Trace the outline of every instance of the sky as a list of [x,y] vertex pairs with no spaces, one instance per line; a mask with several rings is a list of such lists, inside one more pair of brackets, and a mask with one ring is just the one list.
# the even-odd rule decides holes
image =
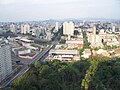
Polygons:
[[3,21],[30,21],[52,19],[62,19],[73,18],[77,19],[84,18],[99,18],[120,19],[120,0],[0,0],[0,22]]

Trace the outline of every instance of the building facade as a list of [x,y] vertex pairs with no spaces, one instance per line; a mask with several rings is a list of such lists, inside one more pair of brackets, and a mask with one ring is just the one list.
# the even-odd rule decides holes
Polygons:
[[83,41],[79,40],[67,40],[66,43],[68,46],[68,48],[79,48],[77,49],[83,48]]
[[56,22],[55,27],[55,32],[58,32],[59,28],[58,22]]
[[49,55],[49,59],[52,60],[57,59],[61,61],[68,61],[68,62],[72,61],[76,61],[80,60],[79,53],[79,51],[75,50],[60,50],[62,49],[58,50],[52,50],[54,49],[50,50]]
[[14,33],[16,32],[17,28],[18,27],[14,24],[11,24],[10,27],[10,31]]
[[0,46],[0,82],[4,79],[9,75],[11,74],[12,70],[12,65],[11,58],[11,54],[9,45],[2,45],[4,46]]
[[28,24],[22,24],[21,27],[21,34],[29,34],[30,32],[30,25]]
[[63,25],[63,34],[66,35],[74,35],[74,23],[72,22],[64,22]]

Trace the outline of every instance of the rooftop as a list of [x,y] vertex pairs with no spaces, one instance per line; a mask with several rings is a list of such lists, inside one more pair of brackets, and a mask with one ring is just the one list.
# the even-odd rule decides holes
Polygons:
[[80,53],[76,50],[52,50],[54,49],[50,50],[49,54],[50,53],[61,54],[75,54],[75,55]]
[[92,50],[88,49],[83,50],[86,52],[84,53],[91,53],[91,51]]
[[20,39],[21,41],[30,43],[34,41],[32,40],[24,39]]

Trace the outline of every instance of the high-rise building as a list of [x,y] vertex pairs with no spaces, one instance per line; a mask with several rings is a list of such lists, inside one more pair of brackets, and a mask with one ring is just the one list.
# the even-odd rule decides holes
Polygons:
[[41,33],[39,28],[37,29],[35,29],[35,35],[38,39],[40,37],[40,33]]
[[96,27],[95,25],[92,29],[93,33],[92,33],[87,36],[88,38],[88,42],[92,43],[91,44],[91,46],[97,46],[95,47],[100,46],[102,46],[102,40],[101,36],[96,34]]
[[96,26],[94,26],[93,29],[93,35],[96,35]]
[[26,25],[22,24],[21,27],[21,34],[29,34],[30,32],[30,25],[28,24],[24,24]]
[[24,30],[28,33],[30,33],[30,25],[29,24],[25,24],[24,26]]
[[58,32],[59,26],[57,21],[55,27],[55,32]]
[[68,22],[64,22],[63,25],[63,34],[67,34],[67,32]]
[[115,28],[117,27],[113,26],[112,27],[112,32],[115,32]]
[[46,38],[49,42],[51,40],[53,35],[52,35],[51,31],[45,31],[46,35]]
[[66,35],[74,35],[74,23],[73,22],[69,22],[68,24],[68,22],[64,22],[63,25],[63,34]]
[[12,66],[11,57],[10,46],[4,43],[5,44],[1,44],[0,47],[0,82],[4,79],[9,75],[11,74],[12,70]]
[[18,27],[14,24],[11,24],[10,27],[10,31],[14,33],[16,32],[17,28]]
[[21,34],[24,34],[24,24],[21,24]]

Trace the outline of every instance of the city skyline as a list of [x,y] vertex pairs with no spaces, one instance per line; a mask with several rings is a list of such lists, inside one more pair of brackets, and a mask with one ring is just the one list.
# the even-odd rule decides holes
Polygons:
[[105,18],[116,19],[120,19],[120,11],[119,13],[120,5],[120,1],[118,0],[64,0],[34,0],[34,2],[31,0],[0,0],[0,15],[1,13],[0,17],[0,21],[27,21],[38,20],[55,19],[60,19],[73,18],[77,19],[84,18]]

